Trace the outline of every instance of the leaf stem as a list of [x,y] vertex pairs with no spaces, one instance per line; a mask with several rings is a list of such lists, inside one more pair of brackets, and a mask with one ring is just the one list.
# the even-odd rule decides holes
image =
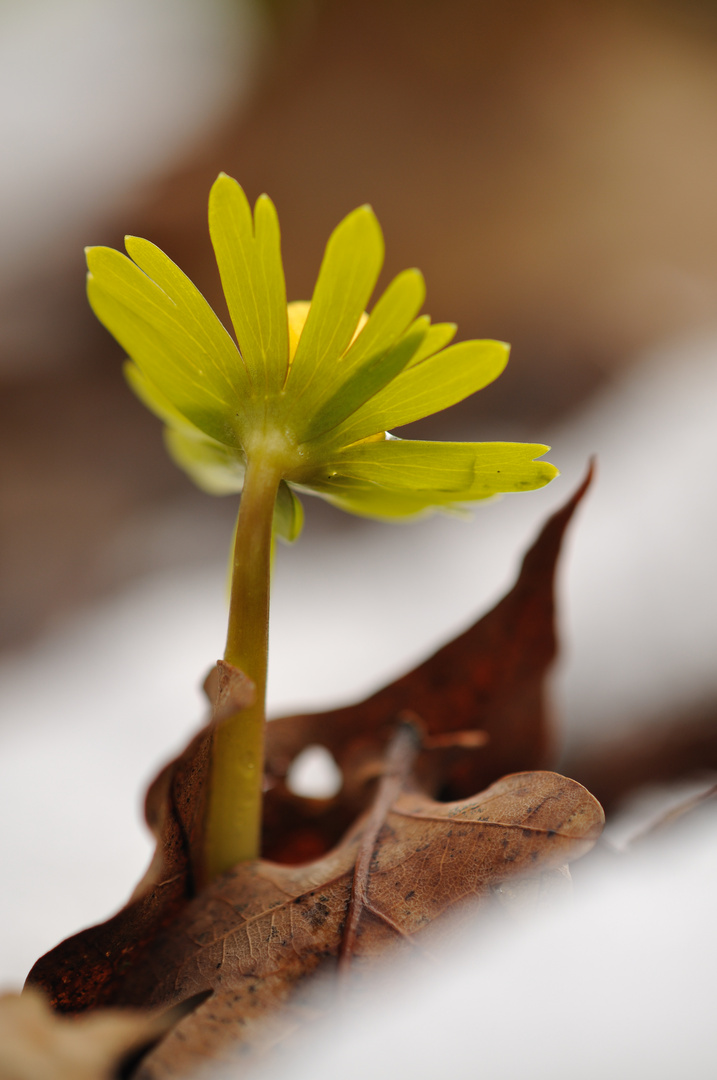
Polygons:
[[204,845],[206,879],[210,880],[237,863],[259,856],[264,758],[265,703],[268,649],[269,601],[273,512],[281,474],[273,462],[259,454],[248,461],[237,524],[233,558],[230,608],[225,660],[248,675],[256,686],[256,699],[253,705],[219,724],[213,735],[211,773]]

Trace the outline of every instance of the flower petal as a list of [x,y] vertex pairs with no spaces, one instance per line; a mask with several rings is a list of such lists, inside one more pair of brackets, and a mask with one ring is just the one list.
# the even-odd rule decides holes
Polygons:
[[320,396],[314,398],[313,411],[305,430],[297,434],[302,441],[308,441],[321,436],[341,422],[367,400],[385,386],[409,361],[421,343],[425,330],[417,337],[415,333],[413,348],[396,350],[395,345],[415,318],[425,298],[425,283],[419,270],[407,270],[397,276],[383,293],[358,336],[340,361],[328,370],[320,388]]
[[406,367],[422,344],[429,324],[428,316],[416,320],[391,348],[383,355],[370,359],[350,376],[337,392],[314,417],[305,436],[305,442],[331,435],[334,430],[336,437],[343,445],[347,441],[340,426],[360,408],[365,402],[382,389]]
[[214,438],[231,445],[236,444],[246,418],[245,405],[249,383],[236,347],[223,326],[195,288],[176,266],[170,263],[175,287],[171,296],[126,256],[109,248],[95,247],[87,250],[89,272],[87,283],[88,298],[96,315],[161,393],[196,426]]
[[222,172],[212,187],[209,199],[209,229],[227,303],[241,352],[256,388],[279,390],[284,383],[288,366],[289,350],[285,282],[281,255],[279,222],[274,205],[266,195],[260,196],[256,203],[253,220],[250,206],[242,187],[234,180]]
[[534,489],[543,486],[558,473],[550,463],[532,460],[550,449],[541,444],[432,442],[413,440],[390,439],[356,444],[338,452],[323,472],[323,477],[340,479],[345,477],[377,484],[388,490],[435,497],[439,502],[462,502],[485,498],[501,493]]
[[418,363],[408,365],[394,380],[357,410],[342,426],[341,433],[346,443],[358,441],[373,433],[407,424],[455,404],[491,383],[504,370],[509,354],[509,346],[501,342],[486,340],[460,342],[431,356]]
[[184,428],[176,428],[168,425],[164,430],[165,445],[172,458],[203,491],[215,495],[224,495],[236,493],[242,490],[244,479],[244,466],[231,449],[213,440],[193,435]]
[[438,323],[430,326],[421,345],[406,367],[413,367],[424,360],[447,347],[453,339],[457,330],[457,323]]
[[150,411],[167,425],[187,432],[195,437],[199,437],[203,434],[155,387],[133,361],[127,360],[123,366],[123,370],[127,383],[138,398]]
[[451,505],[449,501],[443,506],[434,495],[407,491],[398,492],[387,490],[375,484],[345,478],[329,481],[312,487],[311,493],[320,497],[342,510],[360,516],[380,520],[398,520],[428,515],[439,510],[451,511]]
[[250,385],[245,367],[238,356],[235,345],[227,331],[207,301],[193,283],[161,249],[146,239],[132,236],[125,236],[125,247],[131,259],[166,295],[172,302],[185,332],[191,334],[201,342],[204,351],[220,365],[232,386],[237,385],[237,377],[242,394],[247,394]]
[[333,368],[348,346],[371,296],[383,262],[384,246],[380,226],[370,207],[362,206],[350,213],[331,234],[325,251],[307,318],[288,377],[287,386],[291,391],[292,410],[302,397],[299,409],[307,418],[313,411],[315,402],[320,401],[325,380],[334,378]]

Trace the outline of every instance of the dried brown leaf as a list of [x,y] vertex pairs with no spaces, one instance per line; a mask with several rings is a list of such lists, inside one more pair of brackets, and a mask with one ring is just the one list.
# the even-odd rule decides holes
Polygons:
[[0,997],[0,1080],[106,1080],[118,1074],[118,1067],[127,1056],[153,1042],[168,1029],[165,1019],[126,1009],[101,1010],[86,1016],[74,1018],[59,1017],[52,1011],[44,997],[36,990],[27,990],[20,994],[7,994]]
[[[141,1002],[152,1007],[168,1005],[209,989],[214,994],[181,1022],[145,1059],[137,1076],[145,1080],[185,1076],[212,1064],[262,1052],[292,1032],[297,1023],[296,996],[307,976],[342,959],[363,971],[388,955],[429,954],[447,936],[456,937],[479,906],[494,903],[494,894],[504,883],[542,875],[587,852],[599,834],[603,819],[600,805],[578,784],[550,772],[532,772],[505,777],[477,797],[452,803],[437,803],[409,786],[392,769],[379,787],[376,799],[380,820],[371,812],[336,850],[309,866],[295,867],[260,861],[234,868],[188,905],[171,927],[161,933],[138,967],[126,979],[119,999],[127,1003]],[[386,791],[395,795],[387,806]]]

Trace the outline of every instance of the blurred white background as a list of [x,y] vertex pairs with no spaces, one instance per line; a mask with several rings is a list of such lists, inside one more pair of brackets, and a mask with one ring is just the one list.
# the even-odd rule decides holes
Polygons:
[[[0,239],[0,278],[27,276],[57,243],[73,242],[80,229],[89,237],[110,211],[130,206],[136,190],[161,172],[242,94],[250,81],[259,28],[251,5],[220,0],[5,0],[0,7],[0,133],[3,149],[0,196],[3,212]],[[3,323],[13,313],[3,311]]]

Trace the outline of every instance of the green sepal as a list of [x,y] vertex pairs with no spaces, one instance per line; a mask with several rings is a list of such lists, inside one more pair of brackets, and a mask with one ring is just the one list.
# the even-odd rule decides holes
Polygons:
[[304,516],[303,504],[285,481],[281,481],[278,488],[274,511],[273,526],[274,533],[287,543],[293,543],[299,536],[303,528]]
[[186,430],[167,425],[164,430],[165,445],[173,461],[189,475],[196,485],[209,494],[221,496],[240,492],[243,486],[245,470],[244,465],[229,448],[198,433],[195,435]]

